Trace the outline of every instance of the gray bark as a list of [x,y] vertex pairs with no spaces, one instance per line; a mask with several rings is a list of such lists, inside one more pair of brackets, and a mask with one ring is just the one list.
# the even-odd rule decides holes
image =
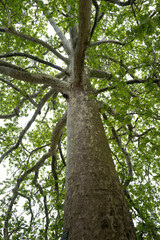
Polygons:
[[64,232],[68,232],[68,240],[97,240],[135,240],[136,238],[132,221],[125,199],[122,188],[118,179],[112,159],[111,154],[99,113],[96,101],[92,93],[81,88],[75,88],[70,93],[68,101],[67,120],[67,137],[68,139],[67,152],[66,193],[65,198],[64,221]]

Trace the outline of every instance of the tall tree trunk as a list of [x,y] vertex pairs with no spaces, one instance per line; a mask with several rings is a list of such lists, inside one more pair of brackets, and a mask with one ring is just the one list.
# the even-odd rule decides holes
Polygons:
[[68,232],[68,240],[135,240],[136,238],[132,221],[119,180],[116,173],[111,154],[99,113],[96,101],[90,93],[79,88],[76,88],[71,92],[68,100],[67,121],[67,135],[68,139],[67,148],[67,161],[66,184],[65,206],[64,213],[64,232]]

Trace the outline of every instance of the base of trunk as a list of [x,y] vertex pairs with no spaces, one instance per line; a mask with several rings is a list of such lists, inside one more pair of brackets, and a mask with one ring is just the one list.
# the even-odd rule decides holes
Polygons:
[[68,240],[135,240],[136,238],[132,221],[119,180],[116,173],[111,154],[99,113],[96,101],[85,92],[76,90],[72,93],[69,99],[68,104],[67,133],[68,138],[67,147],[67,162],[66,185],[65,205],[64,214],[64,232],[68,232]]

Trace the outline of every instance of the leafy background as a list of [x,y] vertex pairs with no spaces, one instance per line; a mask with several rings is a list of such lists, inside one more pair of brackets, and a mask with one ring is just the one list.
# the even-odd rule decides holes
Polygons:
[[[99,70],[111,74],[109,79],[97,77],[92,77],[91,82],[97,94],[97,98],[101,106],[101,114],[105,130],[107,135],[118,174],[123,186],[136,228],[137,239],[160,239],[160,189],[159,185],[160,173],[160,74],[160,5],[158,1],[144,0],[137,0],[126,6],[121,6],[110,1],[97,1],[99,12],[103,17],[98,23],[91,40],[91,44],[101,40],[116,40],[122,44],[117,44],[110,42],[88,47],[86,59],[86,67]],[[0,116],[1,120],[0,133],[0,151],[1,155],[11,149],[1,163],[2,173],[5,168],[7,172],[5,180],[1,182],[0,213],[0,236],[3,240],[3,228],[5,217],[9,216],[9,231],[11,239],[60,239],[62,232],[64,193],[65,194],[66,135],[65,128],[58,144],[56,160],[49,157],[37,171],[27,174],[18,188],[18,193],[13,201],[13,191],[20,178],[46,154],[50,146],[52,132],[58,121],[66,110],[66,102],[60,93],[54,92],[44,103],[42,108],[36,113],[38,104],[48,91],[48,87],[24,82],[1,75],[0,80]],[[66,57],[61,42],[55,33],[48,31],[51,27],[48,22],[49,18],[53,17],[58,25],[69,39],[69,29],[78,23],[78,1],[53,0],[49,1],[24,0],[6,1],[0,1],[0,26],[5,28],[12,27],[17,31],[42,40],[50,45]],[[66,65],[44,46],[9,33],[0,32],[0,58],[29,71],[33,73],[46,73],[53,76],[60,72],[52,67],[29,58],[20,56],[7,57],[1,56],[13,52],[30,54],[52,64],[58,65],[64,69]],[[96,9],[93,4],[91,22],[93,27]],[[30,128],[26,129],[27,124],[30,120]],[[13,205],[10,212],[9,207],[12,201]],[[32,122],[34,113],[37,118]]]

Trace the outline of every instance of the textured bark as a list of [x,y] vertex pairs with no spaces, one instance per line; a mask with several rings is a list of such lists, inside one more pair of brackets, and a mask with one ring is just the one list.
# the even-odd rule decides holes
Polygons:
[[85,57],[85,52],[87,47],[89,43],[90,29],[90,24],[91,6],[91,0],[79,0],[79,30],[77,42],[75,51],[74,56],[74,84],[77,84],[81,83],[82,79],[84,65]]
[[44,74],[36,74],[25,71],[22,69],[23,70],[16,69],[18,68],[17,66],[0,60],[0,73],[10,77],[15,78],[19,80],[27,82],[34,83],[42,84],[51,86],[56,90],[60,91],[61,92],[66,91],[66,93],[70,86],[68,83],[61,80],[61,81],[57,78],[50,75]]
[[68,101],[67,124],[67,133],[68,141],[67,150],[68,148],[67,158],[66,188],[64,222],[64,232],[68,232],[68,240],[135,240],[136,238],[132,221],[125,199],[122,188],[118,179],[112,159],[111,154],[99,113],[96,101],[93,96],[89,93],[77,88],[71,92]]

